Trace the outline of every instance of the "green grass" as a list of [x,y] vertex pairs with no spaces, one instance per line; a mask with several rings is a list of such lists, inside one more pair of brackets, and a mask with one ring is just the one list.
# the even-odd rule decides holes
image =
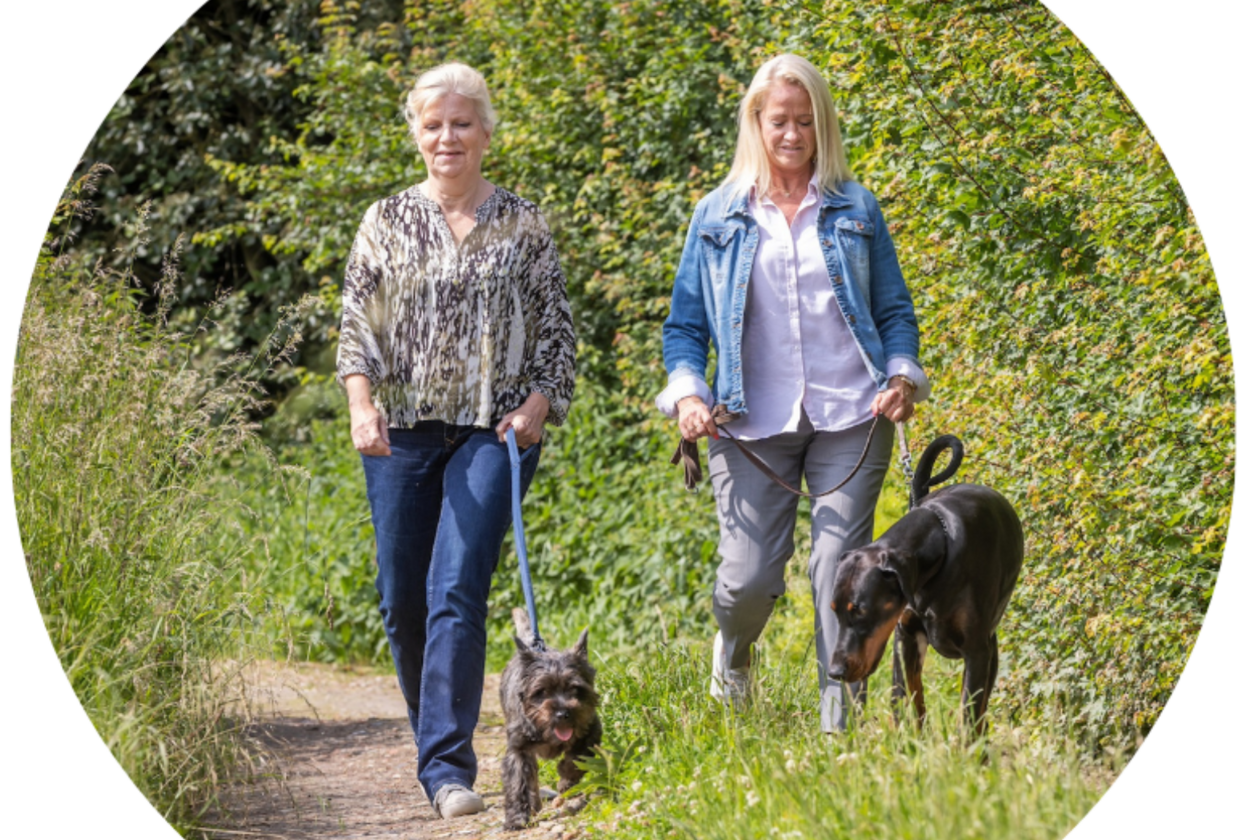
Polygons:
[[[1116,773],[1104,763],[1087,765],[1077,742],[1053,732],[1014,727],[995,718],[988,740],[976,743],[960,727],[959,696],[960,663],[929,655],[925,675],[929,707],[927,728],[919,734],[910,716],[895,724],[889,701],[889,657],[871,679],[871,698],[849,732],[831,736],[820,732],[813,646],[814,611],[805,562],[809,547],[807,503],[802,503],[796,553],[787,573],[787,589],[755,650],[754,703],[738,714],[722,708],[708,697],[710,626],[701,640],[604,653],[599,664],[606,740],[604,755],[592,762],[587,788],[602,794],[581,820],[586,836],[722,838],[820,838],[841,836],[891,838],[1051,838],[1063,836],[1091,808]],[[906,498],[900,472],[891,470],[876,513],[875,534],[880,534],[905,512]]]
[[[238,661],[251,650],[262,604],[247,574],[264,555],[238,526],[249,514],[225,494],[221,465],[240,452],[260,452],[248,414],[258,403],[257,377],[270,359],[233,358],[208,368],[192,364],[191,337],[173,331],[167,321],[177,272],[169,262],[154,313],[144,313],[131,275],[100,274],[57,255],[50,243],[42,252],[23,319],[13,384],[12,459],[16,508],[28,572],[48,631],[73,690],[118,763],[163,816],[179,829],[191,826],[222,784],[248,763],[240,729]],[[91,170],[58,209],[59,219],[80,211],[98,170]]]
[[987,742],[974,742],[961,731],[957,704],[958,664],[931,657],[927,667],[929,714],[926,730],[918,734],[910,719],[895,725],[886,698],[888,675],[881,668],[870,685],[874,696],[849,732],[831,736],[819,732],[815,673],[811,658],[791,648],[759,647],[755,701],[740,714],[720,707],[707,696],[709,649],[705,643],[660,646],[628,660],[609,658],[599,664],[607,751],[593,763],[588,785],[602,794],[580,820],[587,836],[721,838],[1011,838],[1056,838],[1067,833],[1103,793],[1115,773],[1099,765],[1083,766],[1076,745],[1055,733],[1012,728],[996,720]]
[[[585,787],[597,797],[578,822],[585,835],[630,838],[878,838],[914,840],[957,838],[1056,838],[1065,835],[1097,801],[1118,772],[1120,760],[1109,757],[1086,763],[1084,748],[1070,735],[1032,726],[1013,726],[993,705],[988,739],[976,741],[961,727],[959,703],[960,662],[929,655],[924,673],[929,708],[926,729],[919,733],[908,712],[898,725],[890,712],[890,654],[870,680],[871,699],[848,732],[832,736],[820,732],[813,648],[813,604],[804,565],[809,536],[798,531],[796,558],[788,569],[787,588],[755,652],[753,703],[739,714],[726,710],[708,698],[710,625],[701,639],[595,653],[603,699],[604,751],[592,761]],[[898,473],[889,477],[879,504],[875,533],[881,533],[905,511],[903,485]]]

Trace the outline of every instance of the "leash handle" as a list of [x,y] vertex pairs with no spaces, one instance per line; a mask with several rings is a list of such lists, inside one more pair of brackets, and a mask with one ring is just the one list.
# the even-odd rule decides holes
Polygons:
[[528,560],[522,520],[521,501],[520,456],[513,427],[508,427],[505,433],[511,466],[512,512],[515,542],[521,575],[521,580],[533,637],[533,646],[538,650],[544,650],[546,646],[539,633],[536,608]]

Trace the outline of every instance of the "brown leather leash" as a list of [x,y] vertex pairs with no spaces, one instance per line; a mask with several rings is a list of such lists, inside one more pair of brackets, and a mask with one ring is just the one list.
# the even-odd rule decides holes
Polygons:
[[[777,474],[764,461],[730,433],[723,425],[738,417],[719,406],[714,408],[712,417],[720,433],[733,443],[749,461],[771,480],[793,494],[812,499],[820,498],[842,489],[857,473],[866,459],[880,416],[876,415],[871,425],[862,454],[850,473],[840,483],[825,491],[815,494],[803,491],[793,486]],[[682,464],[684,468],[684,480],[686,489],[696,493],[698,483],[703,479],[697,442],[684,439],[681,434],[678,447],[669,462],[674,465]]]

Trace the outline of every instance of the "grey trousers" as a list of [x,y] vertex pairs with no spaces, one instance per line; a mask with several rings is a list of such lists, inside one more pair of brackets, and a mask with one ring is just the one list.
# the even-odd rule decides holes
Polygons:
[[[723,640],[723,654],[728,668],[748,667],[751,645],[759,638],[779,596],[785,592],[784,569],[794,552],[794,532],[799,498],[771,481],[743,456],[735,444],[723,438],[709,441],[709,464],[720,527],[719,564],[712,603]],[[838,623],[829,606],[837,563],[842,553],[872,541],[874,512],[890,459],[894,433],[893,423],[881,418],[862,467],[844,489],[811,502],[812,549],[809,568],[815,612],[815,631],[823,732],[844,729],[848,712],[843,685],[826,676],[827,665],[838,637]],[[787,482],[799,487],[802,475],[810,492],[819,493],[837,484],[847,476],[859,458],[868,435],[870,422],[838,432],[815,432],[804,414],[797,431],[745,443]],[[849,684],[853,697],[864,701],[864,684]]]

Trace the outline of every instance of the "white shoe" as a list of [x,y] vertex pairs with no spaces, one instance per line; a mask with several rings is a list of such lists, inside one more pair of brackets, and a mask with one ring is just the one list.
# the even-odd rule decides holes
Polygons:
[[750,671],[748,667],[736,669],[725,667],[722,636],[719,631],[714,638],[712,660],[712,672],[709,689],[711,697],[736,709],[740,709],[747,703],[750,683]]
[[433,804],[433,810],[441,818],[448,819],[475,814],[485,810],[485,805],[482,798],[473,791],[460,785],[451,783],[443,786],[436,792]]

